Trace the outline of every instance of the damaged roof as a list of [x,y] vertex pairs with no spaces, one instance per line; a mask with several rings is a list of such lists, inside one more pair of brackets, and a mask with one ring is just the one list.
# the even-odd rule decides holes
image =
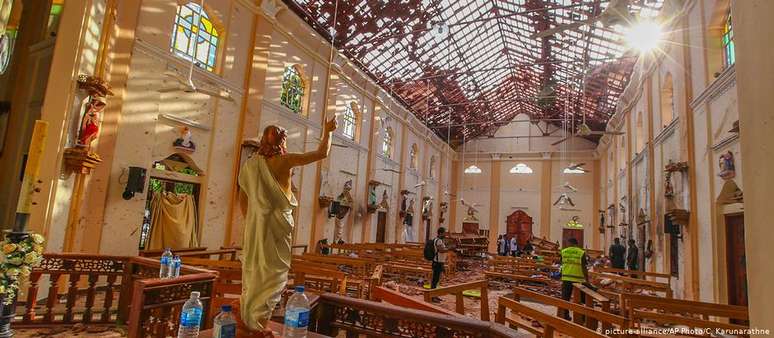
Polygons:
[[635,17],[654,17],[662,7],[662,0],[417,0],[284,0],[286,4],[388,92],[404,105],[420,120],[451,145],[480,136],[490,136],[520,113],[528,114],[534,122],[542,120],[560,127],[565,122],[578,126],[584,115],[591,130],[604,130],[632,73],[638,54],[627,51],[622,41],[623,30]]

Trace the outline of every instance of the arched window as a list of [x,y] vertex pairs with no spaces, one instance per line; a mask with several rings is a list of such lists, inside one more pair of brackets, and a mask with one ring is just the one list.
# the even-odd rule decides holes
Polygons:
[[302,107],[302,101],[304,93],[304,82],[299,71],[298,71],[297,66],[287,66],[284,71],[281,89],[281,99],[280,97],[281,104],[296,113],[301,113]]
[[343,116],[342,130],[342,134],[346,137],[354,141],[356,137],[357,121],[358,110],[357,106],[355,102],[351,102],[350,104],[346,106]]
[[734,36],[733,33],[732,21],[732,17],[730,9],[723,23],[722,38],[722,42],[724,61],[724,68],[729,67],[735,63]]
[[670,124],[674,118],[674,101],[673,82],[671,73],[667,73],[663,85],[662,83],[661,94],[660,106],[661,120],[662,126],[664,128]]
[[410,156],[410,168],[413,169],[417,169],[418,165],[418,154],[419,150],[417,144],[415,143],[411,145]]
[[391,127],[387,127],[384,134],[382,146],[382,153],[385,157],[390,158],[392,157],[393,137],[393,131]]
[[509,173],[514,174],[532,174],[533,170],[527,165],[523,163],[519,163],[512,167],[509,171]]
[[172,44],[171,49],[177,55],[187,60],[193,60],[196,65],[201,68],[210,71],[214,70],[216,63],[217,50],[219,41],[219,33],[215,27],[208,14],[197,4],[189,1],[187,4],[178,6],[177,14],[175,20],[175,26],[172,35]]

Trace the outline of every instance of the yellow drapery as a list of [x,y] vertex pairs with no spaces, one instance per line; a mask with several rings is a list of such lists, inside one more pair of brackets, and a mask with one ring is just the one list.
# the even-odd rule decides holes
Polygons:
[[287,197],[273,177],[263,156],[255,156],[247,161],[242,167],[238,179],[241,190],[245,193],[248,201],[244,227],[242,266],[242,293],[240,303],[240,314],[243,321],[250,329],[259,331],[264,329],[263,325],[269,318],[274,308],[280,299],[281,293],[286,284],[291,261],[291,251],[293,222],[292,211],[298,205],[294,196]]
[[178,194],[170,192],[155,192],[151,202],[151,228],[148,249],[179,248],[186,248],[199,246],[198,236],[199,232],[196,210],[196,206],[194,196],[187,194]]

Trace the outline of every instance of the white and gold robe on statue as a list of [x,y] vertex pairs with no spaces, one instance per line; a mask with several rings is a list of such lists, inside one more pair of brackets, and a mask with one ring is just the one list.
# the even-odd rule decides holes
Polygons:
[[295,196],[287,197],[273,176],[263,156],[255,155],[246,162],[241,169],[238,179],[239,185],[247,197],[247,209],[244,226],[242,266],[242,291],[240,303],[240,311],[243,322],[252,330],[263,330],[261,322],[269,319],[274,308],[279,301],[286,284],[291,261],[292,231],[294,226],[292,213],[297,204]]

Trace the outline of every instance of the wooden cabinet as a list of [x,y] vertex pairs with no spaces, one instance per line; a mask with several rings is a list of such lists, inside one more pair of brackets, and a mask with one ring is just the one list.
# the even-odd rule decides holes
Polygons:
[[532,237],[532,228],[533,222],[532,218],[522,210],[517,210],[508,216],[506,220],[507,224],[506,229],[506,234],[508,239],[515,236],[517,238],[517,242],[520,247],[525,245]]

